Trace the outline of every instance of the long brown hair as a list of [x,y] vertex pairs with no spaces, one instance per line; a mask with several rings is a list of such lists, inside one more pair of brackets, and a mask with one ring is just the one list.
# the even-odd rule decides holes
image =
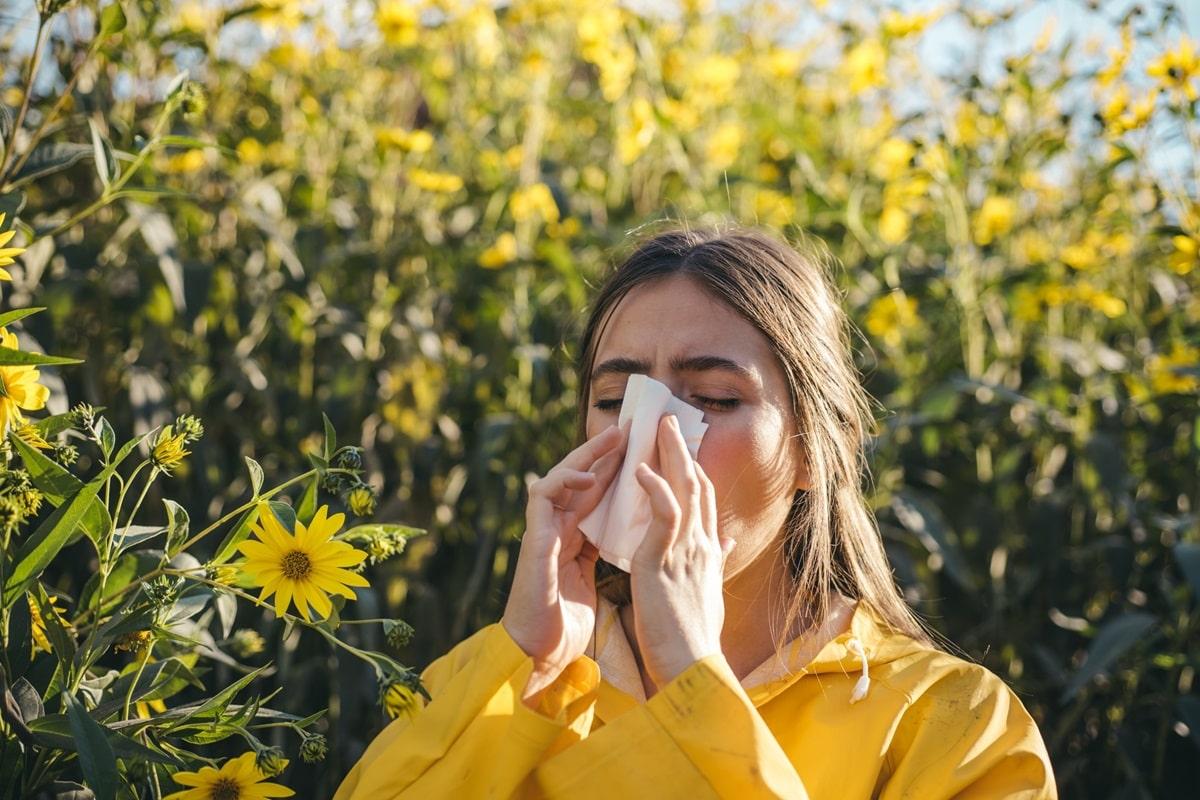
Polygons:
[[[719,226],[674,228],[644,236],[630,255],[608,276],[595,295],[581,339],[576,365],[578,393],[576,445],[585,441],[591,375],[599,340],[617,303],[635,286],[673,275],[686,275],[755,326],[771,344],[785,375],[792,401],[793,420],[808,463],[811,487],[795,493],[784,529],[782,545],[793,585],[787,601],[784,630],[794,630],[797,623],[820,625],[827,617],[834,591],[867,603],[895,630],[927,643],[930,638],[897,589],[874,516],[866,501],[861,484],[866,471],[864,447],[876,424],[870,410],[870,400],[851,357],[851,325],[839,302],[841,298],[829,272],[833,259],[821,245],[808,239],[795,247],[764,231],[726,223]],[[597,566],[597,592],[618,605],[630,603],[629,574],[601,560]]]

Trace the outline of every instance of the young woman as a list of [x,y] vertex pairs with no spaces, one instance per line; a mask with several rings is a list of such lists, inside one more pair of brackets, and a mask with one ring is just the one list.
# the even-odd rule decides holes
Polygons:
[[[341,785],[334,800],[455,797],[646,798],[1051,798],[1057,791],[1040,732],[1014,693],[994,673],[937,649],[897,591],[874,520],[862,494],[863,448],[871,426],[868,399],[851,360],[848,326],[836,290],[820,263],[759,230],[729,229],[667,231],[648,239],[612,274],[597,295],[580,347],[578,447],[529,487],[526,528],[505,614],[431,664],[421,676],[433,699],[410,718],[396,720],[377,737]],[[643,373],[668,385],[674,395],[703,410],[708,429],[693,460],[671,415],[663,416],[657,432],[657,468],[639,466],[637,476],[655,516],[627,575],[604,563],[576,525],[598,502],[622,465],[627,430],[616,425],[626,379]]]

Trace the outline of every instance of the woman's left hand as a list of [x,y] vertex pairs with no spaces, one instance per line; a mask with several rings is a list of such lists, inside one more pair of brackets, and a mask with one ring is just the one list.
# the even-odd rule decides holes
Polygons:
[[724,562],[734,541],[718,535],[715,489],[698,462],[691,457],[674,415],[665,415],[658,424],[657,443],[661,475],[644,463],[635,472],[640,485],[648,493],[653,517],[646,535],[631,561],[631,579],[636,635],[642,660],[650,678],[661,688],[699,659],[721,651],[721,635],[724,619],[723,582]]

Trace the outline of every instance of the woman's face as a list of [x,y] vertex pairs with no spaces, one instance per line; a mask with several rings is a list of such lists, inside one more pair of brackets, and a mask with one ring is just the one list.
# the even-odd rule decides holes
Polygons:
[[774,545],[786,519],[796,489],[808,487],[808,473],[796,442],[790,399],[783,371],[766,337],[725,304],[707,294],[693,278],[677,275],[641,284],[630,291],[616,306],[599,342],[590,387],[586,430],[589,439],[617,421],[628,375],[641,372],[667,385],[675,396],[702,410],[708,427],[698,452],[698,461],[715,486],[720,533],[738,541],[726,564],[726,578],[736,574]]

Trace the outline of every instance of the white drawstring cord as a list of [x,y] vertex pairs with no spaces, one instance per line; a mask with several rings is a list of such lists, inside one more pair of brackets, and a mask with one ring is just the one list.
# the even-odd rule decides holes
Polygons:
[[860,641],[856,638],[850,638],[847,643],[847,647],[852,653],[860,658],[862,667],[862,674],[855,686],[851,695],[849,702],[853,704],[865,698],[870,686],[870,682],[867,657],[864,649]]

